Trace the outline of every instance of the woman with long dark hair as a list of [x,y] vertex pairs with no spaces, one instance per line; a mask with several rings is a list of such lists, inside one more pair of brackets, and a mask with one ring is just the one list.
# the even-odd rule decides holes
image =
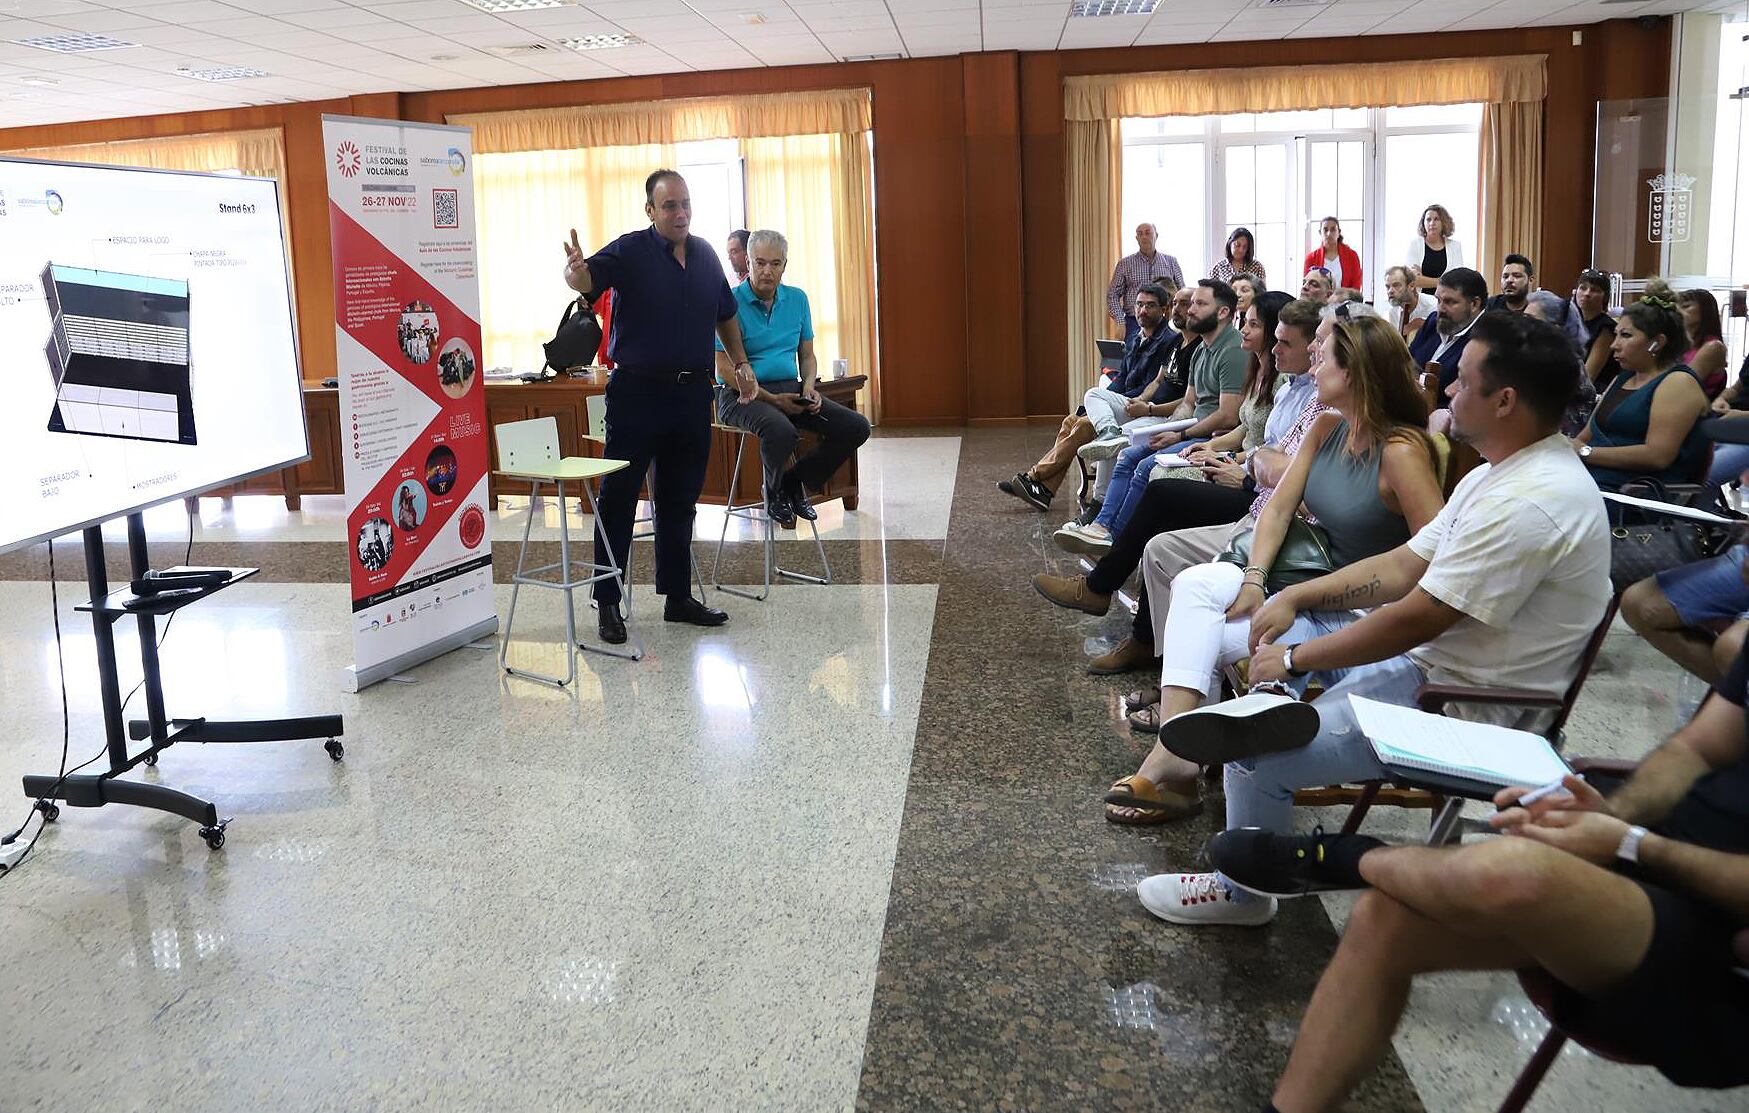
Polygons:
[[1266,271],[1262,263],[1257,259],[1253,234],[1249,229],[1241,226],[1231,232],[1225,245],[1225,258],[1216,262],[1208,276],[1231,284],[1235,276],[1244,273],[1254,274],[1262,283],[1267,283]]
[[1703,289],[1692,289],[1681,292],[1677,300],[1690,340],[1681,360],[1696,374],[1709,400],[1717,397],[1723,390],[1727,381],[1726,367],[1727,355],[1722,336],[1722,323],[1717,301],[1710,291]]

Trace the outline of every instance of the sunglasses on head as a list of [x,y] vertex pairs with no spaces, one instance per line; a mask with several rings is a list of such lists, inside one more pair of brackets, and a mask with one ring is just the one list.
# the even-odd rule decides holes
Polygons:
[[1327,279],[1332,279],[1332,272],[1326,267],[1319,266],[1308,269],[1307,274],[1317,274]]

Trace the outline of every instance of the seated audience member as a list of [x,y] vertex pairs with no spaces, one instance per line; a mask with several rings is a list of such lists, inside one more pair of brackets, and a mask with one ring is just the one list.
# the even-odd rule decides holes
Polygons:
[[1679,359],[1688,338],[1669,286],[1660,279],[1651,279],[1642,297],[1625,309],[1618,323],[1612,352],[1623,370],[1605,392],[1587,425],[1573,441],[1579,455],[1600,487],[1613,491],[1632,479],[1649,476],[1664,482],[1697,482],[1707,443],[1698,423],[1707,412],[1708,402],[1694,373]]
[[[1416,689],[1429,682],[1563,694],[1611,597],[1609,529],[1601,500],[1556,429],[1570,392],[1576,363],[1564,338],[1548,326],[1518,314],[1485,314],[1464,356],[1453,394],[1454,433],[1489,462],[1462,479],[1445,509],[1405,545],[1278,593],[1251,617],[1251,685],[1277,684],[1296,695],[1315,677],[1326,689],[1311,705],[1285,698],[1252,718],[1193,713],[1163,723],[1160,742],[1179,761],[1224,762],[1228,830],[1252,828],[1287,836],[1297,789],[1383,778],[1385,772],[1356,722],[1348,696],[1413,707]],[[1273,917],[1276,902],[1216,874],[1156,875],[1138,886],[1144,907],[1171,922],[1259,924]],[[1475,705],[1464,709],[1487,721],[1525,727],[1546,721],[1546,713]]]
[[1335,290],[1335,285],[1330,271],[1320,266],[1309,269],[1303,274],[1299,297],[1303,299],[1312,300],[1321,305],[1326,304],[1330,301]]
[[1237,300],[1235,318],[1249,309],[1258,295],[1266,292],[1266,287],[1249,272],[1241,272],[1230,284],[1234,289]]
[[1320,222],[1320,242],[1306,256],[1302,265],[1303,271],[1319,267],[1329,271],[1335,287],[1363,288],[1364,284],[1361,261],[1357,253],[1344,242],[1339,221],[1333,216],[1326,216]]
[[1696,677],[1716,686],[1741,652],[1749,620],[1749,573],[1745,569],[1745,545],[1739,544],[1718,556],[1665,571],[1631,585],[1622,595],[1621,612],[1625,621],[1653,647]]
[[747,251],[750,232],[746,229],[737,229],[730,233],[726,246],[726,254],[735,278],[735,286],[746,282],[749,276],[749,268]]
[[1749,355],[1746,355],[1735,383],[1719,394],[1710,405],[1711,413],[1717,416],[1702,423],[1702,432],[1714,445],[1712,464],[1707,480],[1708,486],[1715,491],[1722,491],[1724,487],[1740,480],[1744,473],[1749,471],[1749,369]]
[[1506,256],[1500,276],[1500,293],[1488,300],[1484,311],[1503,310],[1515,312],[1525,312],[1530,292],[1535,289],[1534,268],[1529,258],[1516,252]]
[[[1038,592],[1056,605],[1097,615],[1107,614],[1112,596],[1130,576],[1157,536],[1186,540],[1198,554],[1183,566],[1213,560],[1235,528],[1249,528],[1270,497],[1310,424],[1322,410],[1312,375],[1315,342],[1321,329],[1320,306],[1302,298],[1280,308],[1272,353],[1275,370],[1284,376],[1265,427],[1264,443],[1235,461],[1203,463],[1209,483],[1167,478],[1150,483],[1142,500],[1108,552],[1086,576],[1035,575],[1032,582]],[[1147,591],[1143,591],[1131,636],[1110,652],[1090,662],[1090,673],[1108,675],[1148,665],[1157,653]],[[1206,543],[1190,537],[1208,535]],[[1333,328],[1333,317],[1322,327]]]
[[1440,278],[1435,295],[1438,307],[1434,315],[1425,321],[1409,347],[1414,362],[1425,370],[1437,373],[1441,398],[1456,376],[1457,368],[1472,325],[1482,312],[1488,297],[1486,283],[1477,271],[1461,267],[1447,270]]
[[1406,344],[1412,338],[1422,322],[1436,313],[1438,304],[1433,296],[1420,290],[1418,284],[1419,273],[1413,267],[1393,266],[1386,271],[1386,287],[1389,309],[1387,318],[1405,338]]
[[1404,257],[1404,262],[1417,270],[1416,284],[1421,290],[1431,291],[1436,289],[1438,281],[1447,271],[1465,266],[1461,243],[1452,237],[1455,230],[1455,223],[1448,210],[1441,205],[1435,204],[1427,207],[1422,214],[1417,235]]
[[1682,357],[1683,362],[1694,372],[1708,398],[1716,398],[1727,385],[1726,349],[1722,337],[1722,326],[1717,301],[1710,291],[1703,289],[1691,289],[1682,292],[1678,298],[1679,307],[1689,338],[1689,344]]
[[1248,273],[1255,276],[1260,287],[1268,282],[1265,267],[1256,257],[1254,237],[1248,228],[1237,226],[1229,236],[1225,249],[1225,257],[1213,266],[1208,277],[1232,284],[1236,275]]
[[[806,497],[808,489],[819,490],[870,435],[870,423],[860,413],[819,395],[815,387],[817,368],[809,303],[804,290],[780,282],[787,265],[787,239],[778,232],[763,228],[749,235],[749,280],[733,288],[743,342],[759,386],[753,401],[743,403],[734,386],[718,385],[717,410],[720,421],[758,435],[764,470],[766,508],[775,522],[786,528],[794,528],[797,516],[812,521],[818,516]],[[798,428],[818,434],[819,444],[785,470],[798,442]],[[732,382],[733,370],[726,355],[718,351],[718,373],[722,385]]]
[[[1538,289],[1530,292],[1525,311],[1528,315],[1552,325],[1567,335],[1580,359],[1584,358],[1588,337],[1579,319],[1579,315],[1566,300],[1550,291]],[[1561,425],[1562,434],[1570,436],[1576,435],[1584,426],[1596,402],[1597,391],[1582,362],[1577,367],[1575,393]]]
[[[1237,426],[1247,361],[1233,315],[1237,299],[1230,285],[1205,278],[1194,289],[1185,328],[1200,339],[1191,363],[1190,384],[1170,420],[1192,419],[1193,424],[1181,430],[1157,432],[1137,447],[1118,447],[1117,461],[1104,504],[1093,522],[1075,527],[1086,546],[1103,551],[1132,511],[1148,481],[1146,470],[1156,455],[1187,442],[1201,441]],[[1139,482],[1131,482],[1138,469],[1144,471]]]
[[[1188,482],[1201,482],[1211,477],[1202,470],[1205,464],[1221,478],[1231,477],[1237,485],[1245,474],[1234,465],[1232,459],[1263,444],[1275,400],[1276,377],[1272,352],[1279,310],[1291,300],[1284,293],[1268,293],[1240,318],[1241,349],[1250,357],[1241,389],[1238,424],[1231,430],[1185,451],[1184,457],[1194,466],[1194,474],[1178,476]],[[1072,552],[1106,552],[1109,544],[1091,550],[1081,532],[1087,523],[1072,521],[1056,532],[1054,539],[1058,546]],[[1139,486],[1142,492],[1134,498],[1138,507],[1153,481],[1139,466],[1130,474],[1127,498]],[[1117,533],[1127,527],[1135,511],[1133,506],[1127,515],[1121,510]]]
[[1573,301],[1587,335],[1585,366],[1588,375],[1600,388],[1608,385],[1620,371],[1610,351],[1614,336],[1615,321],[1608,311],[1611,284],[1608,274],[1596,269],[1587,269],[1581,272],[1574,291]]
[[1142,286],[1156,281],[1171,291],[1176,291],[1185,285],[1179,262],[1175,257],[1156,249],[1157,230],[1153,224],[1144,222],[1136,227],[1135,235],[1138,251],[1120,259],[1116,265],[1107,292],[1108,315],[1122,329],[1126,343],[1139,327],[1139,322],[1129,311],[1134,305],[1136,294]]
[[[1377,317],[1337,322],[1316,373],[1319,400],[1328,408],[1314,423],[1252,533],[1245,567],[1221,561],[1193,566],[1175,578],[1165,603],[1166,618],[1157,625],[1156,643],[1161,651],[1161,699],[1152,726],[1197,707],[1210,694],[1216,671],[1246,657],[1247,639],[1265,595],[1263,584],[1296,516],[1305,515],[1324,533],[1332,566],[1340,569],[1397,548],[1438,514],[1443,501],[1431,443],[1424,430],[1426,408],[1399,333]],[[1123,823],[1159,823],[1200,813],[1200,768],[1156,744],[1135,775],[1118,780],[1106,798],[1108,819]]]
[[1078,451],[1103,439],[1128,444],[1120,431],[1124,425],[1170,412],[1185,392],[1185,374],[1177,357],[1186,353],[1179,333],[1166,326],[1165,304],[1171,299],[1173,323],[1182,328],[1185,322],[1180,304],[1189,305],[1188,291],[1171,296],[1157,283],[1146,284],[1136,295],[1137,332],[1124,342],[1123,360],[1109,387],[1093,387],[1085,394],[1080,412],[1065,417],[1051,449],[1030,468],[997,484],[1000,491],[1025,501],[1041,512],[1048,509]]
[[1688,723],[1646,757],[1632,776],[1606,799],[1577,775],[1566,778],[1563,790],[1521,807],[1525,785],[1501,791],[1490,824],[1513,835],[1446,847],[1391,847],[1363,834],[1287,838],[1232,830],[1216,837],[1209,854],[1219,869],[1242,885],[1284,896],[1347,889],[1364,889],[1313,995],[1268,1108],[1279,1113],[1325,1113],[1337,1109],[1386,1054],[1417,975],[1449,970],[1542,971],[1553,983],[1552,1020],[1653,1067],[1678,1086],[1724,1088],[1749,1084],[1749,981],[1740,972],[1749,958],[1749,740],[1749,656],[1739,656],[1723,682]]

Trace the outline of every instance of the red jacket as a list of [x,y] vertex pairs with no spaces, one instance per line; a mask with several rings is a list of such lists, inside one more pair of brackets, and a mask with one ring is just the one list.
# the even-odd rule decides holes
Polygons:
[[[1357,253],[1344,243],[1338,245],[1338,256],[1340,263],[1340,274],[1333,275],[1336,288],[1347,287],[1364,291],[1361,261]],[[1302,268],[1302,275],[1314,268],[1324,266],[1324,249],[1321,242],[1306,255]]]

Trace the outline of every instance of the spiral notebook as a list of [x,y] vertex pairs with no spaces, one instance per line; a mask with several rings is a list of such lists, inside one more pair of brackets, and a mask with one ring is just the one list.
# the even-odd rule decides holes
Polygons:
[[1518,785],[1542,785],[1559,779],[1571,771],[1545,738],[1531,732],[1437,715],[1356,696],[1348,697],[1361,731],[1366,735],[1382,765],[1390,768],[1437,775],[1499,788]]

